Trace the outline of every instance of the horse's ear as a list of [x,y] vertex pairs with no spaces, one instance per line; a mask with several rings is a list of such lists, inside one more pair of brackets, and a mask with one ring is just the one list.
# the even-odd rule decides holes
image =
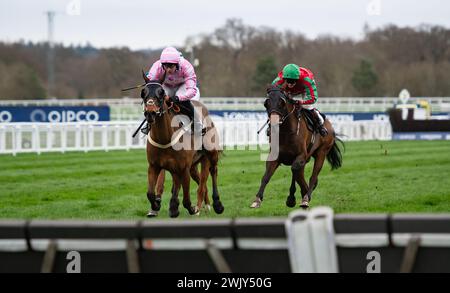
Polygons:
[[149,83],[150,81],[146,74],[145,73],[143,69],[142,70],[142,75],[145,82],[145,83]]

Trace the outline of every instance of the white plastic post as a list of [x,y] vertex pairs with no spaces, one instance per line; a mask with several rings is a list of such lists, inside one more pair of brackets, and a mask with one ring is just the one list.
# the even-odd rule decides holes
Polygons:
[[291,267],[293,273],[338,273],[338,264],[333,224],[333,212],[331,208],[327,207],[319,207],[309,211],[298,210],[290,213],[285,225],[288,243],[288,248]]

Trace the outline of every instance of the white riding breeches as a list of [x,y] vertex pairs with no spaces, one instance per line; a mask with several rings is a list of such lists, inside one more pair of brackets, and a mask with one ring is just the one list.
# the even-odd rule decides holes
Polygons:
[[[324,122],[324,120],[322,116],[316,107],[317,104],[315,102],[314,104],[304,105],[302,105],[302,108],[309,110],[312,110],[316,112],[317,114],[317,118],[318,116],[320,120],[320,124],[323,124]],[[295,100],[300,100],[298,99],[304,100],[306,94],[302,93],[304,94],[297,95],[292,98]]]
[[[187,91],[186,86],[187,85],[183,84],[178,87],[167,87],[167,86],[163,84],[162,86],[165,91],[167,95],[172,97],[175,96],[185,95]],[[199,101],[200,99],[200,92],[197,86],[196,88],[196,95],[190,100]]]

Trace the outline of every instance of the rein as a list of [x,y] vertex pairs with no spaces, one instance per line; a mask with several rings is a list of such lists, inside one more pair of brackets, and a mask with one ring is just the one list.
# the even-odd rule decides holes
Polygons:
[[289,113],[282,117],[280,123],[279,123],[280,125],[283,124],[286,119],[296,110],[296,106],[294,105],[293,109]]

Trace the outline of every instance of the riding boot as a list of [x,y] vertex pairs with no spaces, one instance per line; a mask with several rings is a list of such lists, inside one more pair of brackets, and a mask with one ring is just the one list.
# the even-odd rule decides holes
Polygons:
[[203,126],[202,122],[200,118],[201,116],[197,114],[193,114],[195,115],[192,117],[194,133],[197,134],[204,135],[206,131],[207,130],[203,128]]
[[193,130],[195,134],[199,133],[203,135],[205,131],[204,131],[202,123],[200,119],[201,116],[195,113],[195,109],[193,105],[190,101],[182,101],[184,102],[180,102],[181,110],[182,108],[181,112],[189,117],[192,122],[192,130]]
[[312,111],[314,114],[315,119],[318,127],[317,127],[319,132],[321,136],[326,136],[328,133],[327,129],[324,126],[324,121],[321,115],[317,109],[313,109]]

